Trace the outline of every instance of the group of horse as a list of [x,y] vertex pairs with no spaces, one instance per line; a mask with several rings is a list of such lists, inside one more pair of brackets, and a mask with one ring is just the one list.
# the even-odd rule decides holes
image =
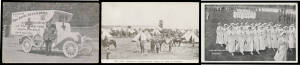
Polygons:
[[117,30],[111,29],[111,35],[115,37],[131,37],[137,34],[137,30],[135,29],[125,29],[127,30],[123,29]]
[[[161,32],[161,35],[156,36],[152,35],[153,37],[142,42],[143,41],[134,41],[138,43],[139,43],[141,48],[141,52],[143,53],[145,49],[144,46],[144,45],[147,41],[149,43],[150,41],[150,51],[156,53],[162,52],[161,51],[162,47],[168,47],[170,53],[172,51],[172,47],[176,47],[176,46],[180,47],[181,43],[185,40],[189,43],[192,43],[193,44],[192,40],[186,40],[187,39],[180,37],[184,34],[182,33],[177,31],[165,30],[164,30],[159,32]],[[106,50],[108,55],[110,54],[110,51],[107,51],[111,46],[115,46],[113,47],[117,48],[117,45],[116,40],[107,38],[103,39],[101,39],[101,49]],[[138,33],[131,33],[124,31],[120,30],[122,31],[112,31],[110,34],[114,37],[119,37],[119,36],[123,37],[130,36],[128,37],[136,35]]]
[[[178,38],[172,37],[174,38],[152,38],[146,41],[151,43],[151,51],[152,51],[156,50],[157,54],[159,52],[162,46],[163,45],[167,45],[169,46],[169,50],[170,52],[172,48],[170,47],[174,46],[178,46],[179,47],[184,39],[185,38]],[[116,49],[117,45],[116,40],[112,39],[104,38],[106,39],[101,40],[101,46],[102,48],[107,47],[114,46]]]
[[161,50],[162,45],[167,45],[170,53],[172,51],[172,47],[177,46],[179,47],[184,39],[185,38],[152,38],[154,39],[150,39],[150,47],[152,52],[159,53]]

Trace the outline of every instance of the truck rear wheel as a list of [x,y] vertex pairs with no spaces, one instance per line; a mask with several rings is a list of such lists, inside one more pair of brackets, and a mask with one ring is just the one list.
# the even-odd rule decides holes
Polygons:
[[66,57],[71,58],[72,58],[78,55],[78,51],[79,49],[78,44],[73,41],[68,41],[64,43],[63,48],[63,52]]
[[30,39],[26,38],[22,41],[21,45],[22,49],[25,53],[29,53],[31,51],[32,47],[32,41]]
[[39,48],[43,46],[44,43],[43,38],[41,35],[35,35],[33,39],[33,40],[35,44],[35,46]]

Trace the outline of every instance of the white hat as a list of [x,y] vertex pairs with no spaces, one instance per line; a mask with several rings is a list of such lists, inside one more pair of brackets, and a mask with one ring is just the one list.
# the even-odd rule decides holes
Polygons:
[[224,24],[224,26],[227,26],[227,24]]
[[283,31],[280,35],[280,36],[285,35],[287,34],[284,32]]

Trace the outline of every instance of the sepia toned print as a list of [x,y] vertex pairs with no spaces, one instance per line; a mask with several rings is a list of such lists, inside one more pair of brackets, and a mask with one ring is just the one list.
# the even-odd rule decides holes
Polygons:
[[297,31],[298,25],[298,11],[296,3],[202,3],[200,7],[203,7],[201,18],[201,22],[203,26],[201,28],[203,32],[200,34],[203,34],[202,39],[202,47],[201,62],[206,63],[297,63],[298,57]]
[[195,2],[175,3],[173,2],[102,2],[101,41],[101,62],[104,63],[198,63],[199,61],[199,3]]
[[28,2],[4,2],[3,5],[3,29],[2,33],[3,37],[2,36],[3,43],[2,41],[3,48],[2,55],[2,59],[4,63],[98,63],[99,61],[99,15],[99,3],[50,3]]

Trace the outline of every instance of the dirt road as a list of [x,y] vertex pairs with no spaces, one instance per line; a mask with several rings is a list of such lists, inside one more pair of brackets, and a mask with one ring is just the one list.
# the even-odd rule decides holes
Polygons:
[[41,50],[37,48],[33,48],[31,52],[29,53],[24,53],[17,45],[17,40],[16,40],[13,38],[3,38],[3,54],[2,59],[4,63],[98,63],[99,61],[99,45],[98,41],[99,39],[94,41],[93,45],[95,50],[93,50],[93,54],[90,56],[83,56],[83,55],[75,57],[76,58],[69,58],[65,57],[62,51],[53,51],[53,55],[49,56],[45,56],[47,55]]

